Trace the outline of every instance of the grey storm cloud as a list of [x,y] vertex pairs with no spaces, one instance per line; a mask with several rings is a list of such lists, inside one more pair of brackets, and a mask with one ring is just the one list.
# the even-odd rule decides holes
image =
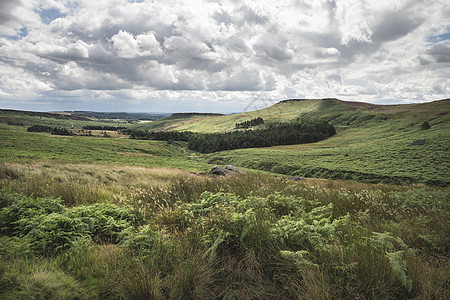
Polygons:
[[0,2],[0,24],[4,24],[7,23],[12,20],[15,19],[15,16],[11,14],[12,9],[22,4],[20,0],[3,0],[1,1]]
[[437,63],[449,63],[450,61],[450,47],[445,45],[434,45],[427,53],[429,54],[435,59]]
[[[446,77],[445,71],[435,65],[450,62],[448,39],[430,44],[429,37],[445,34],[450,23],[446,17],[450,12],[444,0],[426,4],[422,1],[404,0],[396,3],[348,0],[329,0],[307,1],[288,0],[277,3],[268,0],[252,1],[225,0],[220,2],[203,0],[186,1],[174,0],[161,1],[89,0],[68,1],[64,0],[29,1],[3,0],[0,4],[0,102],[18,99],[24,93],[37,99],[51,95],[85,94],[114,99],[122,92],[123,97],[144,99],[168,97],[185,100],[184,90],[202,99],[246,99],[263,95],[267,98],[284,98],[295,94],[316,97],[331,97],[337,95],[361,95],[366,99],[402,97],[408,99],[429,90],[429,99],[448,94],[448,84],[433,89]],[[61,12],[55,19],[46,23],[41,20],[46,8]],[[428,80],[421,80],[430,69],[437,68]]]
[[417,16],[413,16],[405,10],[401,11],[395,12],[390,12],[384,15],[382,20],[375,26],[372,38],[373,42],[379,43],[394,40],[402,37],[411,32],[415,29],[423,22],[422,18]]

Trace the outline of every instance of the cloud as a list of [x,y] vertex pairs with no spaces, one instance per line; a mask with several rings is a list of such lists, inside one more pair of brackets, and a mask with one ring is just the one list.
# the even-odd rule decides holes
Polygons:
[[398,98],[400,102],[410,99],[428,101],[445,97],[449,92],[449,84],[437,84],[448,80],[447,66],[450,61],[450,46],[448,42],[450,9],[444,0],[429,2],[410,0],[388,1],[326,0],[308,1],[288,0],[276,3],[267,0],[255,1],[224,0],[220,2],[203,0],[179,1],[78,0],[5,0],[0,2],[0,95],[1,103],[16,103],[27,97],[27,102],[44,100],[61,104],[66,97],[73,103],[77,97],[99,97],[111,103],[125,101],[141,106],[148,101],[148,107],[158,99],[171,99],[178,101],[189,101],[189,97],[220,102],[225,106],[232,99],[247,101],[253,97],[268,99],[338,97],[349,100],[379,101]]
[[450,61],[450,47],[445,45],[440,44],[434,46],[429,50],[426,52],[430,55],[435,59],[437,63],[449,63]]

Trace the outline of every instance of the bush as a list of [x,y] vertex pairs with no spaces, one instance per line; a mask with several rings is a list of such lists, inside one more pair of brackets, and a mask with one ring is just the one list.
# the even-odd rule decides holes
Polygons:
[[421,128],[422,130],[426,130],[431,128],[431,126],[428,121],[426,121],[421,124]]

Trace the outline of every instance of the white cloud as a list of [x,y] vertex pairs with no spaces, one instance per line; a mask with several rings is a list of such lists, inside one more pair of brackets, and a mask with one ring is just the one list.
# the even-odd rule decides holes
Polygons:
[[144,105],[167,99],[186,101],[193,98],[230,105],[231,98],[249,102],[252,96],[267,99],[338,97],[348,100],[375,101],[394,99],[401,101],[427,101],[448,97],[449,85],[450,44],[448,35],[450,30],[450,8],[445,0],[429,1],[404,0],[394,1],[319,0],[253,1],[225,0],[221,2],[202,0],[184,1],[176,0],[135,2],[124,0],[40,0],[21,1],[3,0],[0,5],[0,100],[19,103],[26,96],[28,101],[55,101],[66,98],[75,103],[83,97],[100,98],[120,107],[115,101]]

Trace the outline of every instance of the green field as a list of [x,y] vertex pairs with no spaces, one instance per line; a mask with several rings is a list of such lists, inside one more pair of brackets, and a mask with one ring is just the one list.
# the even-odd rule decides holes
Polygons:
[[[131,124],[124,120],[81,119],[0,110],[0,299],[450,299],[450,191],[448,186],[450,182],[450,100],[414,105],[378,106],[327,99],[283,102],[259,111],[227,116],[191,116],[177,119],[169,118],[146,123]],[[337,135],[316,143],[227,151],[205,154],[189,150],[186,142],[133,140],[123,134],[87,136],[61,136],[44,133],[27,132],[27,127],[36,124],[67,127],[76,134],[86,125],[152,128],[201,132],[224,132],[234,130],[235,123],[252,119],[261,116],[265,122],[262,128],[271,122],[285,122],[299,118],[318,118],[327,120],[337,128]],[[214,164],[231,164],[241,167],[245,172],[224,177],[214,177],[195,174],[209,170]],[[308,177],[301,181],[286,180],[285,174]],[[414,140],[426,140],[423,145],[410,145]],[[430,125],[430,129],[421,129],[426,120]]]

